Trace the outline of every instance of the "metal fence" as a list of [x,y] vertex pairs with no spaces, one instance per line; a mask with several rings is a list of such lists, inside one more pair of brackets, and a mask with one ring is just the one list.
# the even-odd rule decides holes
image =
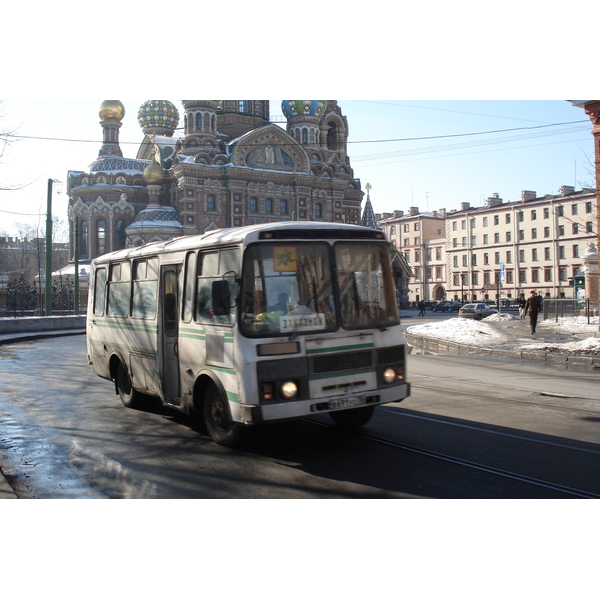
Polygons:
[[[0,317],[12,317],[45,316],[45,290],[23,282],[20,282],[0,291]],[[52,285],[52,315],[62,315],[85,314],[87,307],[88,289],[79,290],[78,312],[75,311],[75,305],[74,290],[72,285]]]
[[598,300],[584,299],[585,300],[571,299],[544,299],[543,304],[543,308],[544,320],[554,320],[557,322],[562,318],[575,318],[577,323],[588,324],[598,324],[599,306]]

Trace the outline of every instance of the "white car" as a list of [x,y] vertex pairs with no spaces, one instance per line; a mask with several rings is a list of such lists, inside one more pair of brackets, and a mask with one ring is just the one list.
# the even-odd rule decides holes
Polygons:
[[498,312],[497,310],[492,308],[486,304],[482,303],[473,303],[471,304],[467,304],[461,307],[458,314],[459,317],[468,318],[472,318],[480,320]]

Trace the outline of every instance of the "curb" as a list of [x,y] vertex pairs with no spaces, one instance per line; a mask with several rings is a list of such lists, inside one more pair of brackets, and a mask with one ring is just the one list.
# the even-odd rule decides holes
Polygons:
[[404,336],[408,344],[409,354],[412,350],[412,347],[416,347],[439,354],[454,354],[461,355],[478,354],[493,355],[505,358],[524,360],[529,362],[544,363],[550,366],[560,367],[575,371],[600,372],[600,358],[594,357],[580,356],[530,350],[526,351],[477,347],[439,339],[413,335],[405,331]]

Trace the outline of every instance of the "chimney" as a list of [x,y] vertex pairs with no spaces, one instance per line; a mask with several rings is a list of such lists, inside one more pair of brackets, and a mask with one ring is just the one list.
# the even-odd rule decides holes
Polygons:
[[414,216],[419,214],[419,210],[418,207],[411,207],[410,206],[409,211],[410,216]]
[[446,210],[445,208],[441,208],[440,210],[439,208],[439,215],[444,218],[445,218],[446,214]]
[[399,218],[403,216],[404,215],[404,211],[402,210],[394,210],[393,214],[394,216],[394,218]]
[[527,191],[525,190],[521,192],[521,202],[525,202],[533,200],[535,200],[538,194],[534,191]]
[[461,205],[461,211],[469,210],[471,208],[469,202],[462,202]]
[[503,202],[502,198],[500,198],[498,193],[494,193],[491,197],[488,197],[487,202],[487,206],[490,207],[495,207],[501,205]]
[[432,215],[433,217],[437,217],[438,215],[438,211],[432,211]]
[[569,195],[574,193],[576,189],[572,186],[561,186],[560,189],[560,195],[563,196]]

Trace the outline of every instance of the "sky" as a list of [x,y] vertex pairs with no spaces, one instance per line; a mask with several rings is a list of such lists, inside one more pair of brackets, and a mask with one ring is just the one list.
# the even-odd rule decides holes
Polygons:
[[[565,100],[338,100],[343,114],[347,117],[349,130],[348,151],[355,178],[359,178],[364,192],[370,183],[370,196],[375,213],[381,213],[417,207],[421,211],[459,209],[463,201],[479,207],[495,192],[506,201],[518,201],[522,190],[536,191],[538,195],[558,193],[560,186],[593,186],[593,140],[590,121],[584,111]],[[68,170],[85,170],[98,154],[103,139],[98,110],[103,99],[30,99],[6,99],[0,106],[0,128],[16,134],[0,159],[0,231],[16,236],[21,222],[44,231],[49,179],[53,179],[52,214],[67,223],[66,181]],[[120,98],[126,109],[120,133],[120,145],[125,157],[135,158],[143,136],[137,120],[138,109],[145,99]],[[271,119],[282,119],[281,100],[271,100]],[[182,118],[184,108],[178,99],[166,97],[176,105]]]

